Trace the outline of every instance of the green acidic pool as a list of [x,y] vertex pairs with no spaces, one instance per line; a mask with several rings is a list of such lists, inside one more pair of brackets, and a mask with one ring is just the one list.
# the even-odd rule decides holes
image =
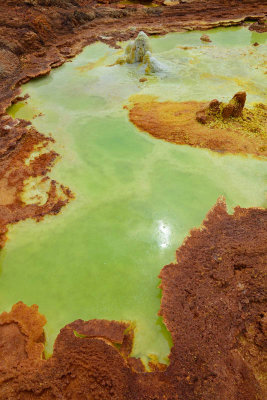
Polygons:
[[[48,216],[40,223],[28,220],[9,228],[9,241],[0,255],[1,274],[0,279],[0,311],[7,310],[20,299],[28,305],[36,303],[47,318],[47,354],[51,353],[55,337],[64,325],[78,318],[86,319],[99,318],[136,321],[135,356],[158,355],[161,361],[166,361],[171,343],[170,337],[158,316],[161,294],[157,277],[161,268],[174,260],[176,250],[191,228],[199,225],[219,196],[225,196],[229,208],[239,205],[244,207],[264,206],[264,162],[251,157],[222,155],[206,150],[174,145],[158,140],[138,131],[128,120],[127,110],[123,109],[130,96],[137,93],[158,95],[162,99],[179,100],[209,100],[216,97],[220,100],[227,100],[240,90],[247,90],[248,104],[264,101],[264,88],[263,61],[265,36],[251,32],[245,28],[217,29],[207,32],[213,42],[207,44],[200,41],[201,32],[179,33],[152,39],[154,54],[167,68],[167,73],[148,77],[147,83],[138,82],[144,71],[137,65],[111,66],[121,53],[100,43],[89,46],[71,62],[64,65],[46,77],[34,80],[24,86],[23,92],[31,94],[28,102],[15,105],[9,111],[12,116],[31,120],[37,129],[46,134],[51,133],[56,140],[56,149],[62,156],[49,176],[71,188],[77,197],[57,216]],[[32,119],[34,115],[41,112],[45,115]],[[256,41],[262,45],[256,47],[251,45]],[[188,46],[187,50],[178,46]]]

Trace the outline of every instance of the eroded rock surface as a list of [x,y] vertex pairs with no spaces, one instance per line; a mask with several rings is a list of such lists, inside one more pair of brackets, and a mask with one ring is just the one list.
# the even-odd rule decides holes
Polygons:
[[223,3],[218,0],[201,0],[190,2],[181,2],[171,7],[163,6],[163,1],[156,1],[158,7],[148,7],[137,2],[130,4],[122,4],[118,1],[106,1],[104,5],[94,0],[8,0],[10,1],[0,0],[0,113],[4,111],[11,101],[18,93],[20,84],[33,77],[48,73],[52,68],[60,65],[81,51],[83,47],[97,40],[101,40],[109,44],[115,45],[117,40],[128,40],[136,37],[136,33],[142,31],[148,34],[164,34],[169,32],[190,29],[207,29],[218,26],[238,25],[250,17],[260,22],[260,26],[264,28],[264,18],[266,11],[266,6],[262,0],[234,0]]
[[[164,267],[161,273],[163,295],[160,313],[163,317],[166,325],[172,334],[173,346],[170,357],[171,364],[169,368],[180,372],[194,387],[195,398],[208,399],[250,399],[263,398],[266,391],[266,375],[264,376],[264,354],[266,355],[263,342],[266,337],[266,326],[264,310],[266,303],[266,265],[264,259],[266,255],[266,230],[267,214],[266,210],[236,208],[233,215],[228,215],[225,203],[219,200],[214,209],[210,211],[201,229],[194,229],[176,253],[177,262]],[[252,336],[251,350],[255,347],[253,363],[251,362],[249,352],[245,346]]]
[[201,228],[192,230],[189,236],[177,251],[176,263],[165,266],[160,273],[163,294],[160,312],[172,336],[173,346],[168,367],[156,363],[150,366],[153,372],[146,372],[141,361],[130,357],[133,335],[131,323],[99,320],[86,321],[78,320],[62,329],[55,342],[53,356],[46,361],[43,357],[44,342],[43,327],[46,319],[38,313],[37,306],[28,307],[22,303],[16,304],[10,313],[0,314],[0,400],[50,399],[161,400],[241,400],[265,400],[267,392],[264,358],[266,354],[266,314],[265,269],[267,211],[260,209],[244,209],[237,207],[232,215],[228,214],[223,200],[219,200],[209,213]]
[[241,117],[245,105],[246,99],[246,92],[238,92],[232,98],[229,103],[225,104],[220,102],[216,99],[212,100],[207,107],[200,111],[196,112],[196,117],[197,121],[204,124],[209,123],[217,118],[221,118],[225,119]]

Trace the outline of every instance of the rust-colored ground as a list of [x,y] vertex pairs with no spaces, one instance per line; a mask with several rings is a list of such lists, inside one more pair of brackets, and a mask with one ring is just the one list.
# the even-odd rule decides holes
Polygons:
[[169,366],[151,365],[152,372],[145,372],[141,361],[130,357],[133,335],[131,324],[112,321],[94,320],[86,322],[78,320],[62,329],[55,343],[53,356],[48,360],[43,358],[44,340],[43,327],[46,319],[39,314],[37,306],[28,307],[22,303],[16,304],[10,313],[0,314],[0,399],[19,400],[85,399],[114,400],[264,400],[267,394],[266,365],[266,335],[267,331],[266,304],[266,235],[267,212],[260,209],[246,209],[236,208],[233,216],[227,213],[225,204],[221,199],[209,213],[201,228],[192,230],[189,236],[178,250],[176,263],[165,266],[160,273],[163,295],[160,312],[173,340]]
[[163,6],[163,0],[156,1],[158,7],[148,7],[135,1],[131,4],[121,4],[116,0],[104,0],[100,2],[93,0],[0,0],[0,113],[4,111],[6,107],[18,92],[20,84],[34,77],[48,73],[52,68],[60,65],[82,50],[84,46],[99,40],[115,46],[117,40],[127,40],[135,36],[141,29],[148,34],[165,34],[172,31],[179,31],[197,29],[207,29],[218,26],[240,25],[249,18],[255,19],[254,28],[264,30],[266,26],[263,21],[267,11],[267,6],[263,0],[228,0],[223,3],[219,0],[204,0],[184,1],[172,6]]
[[[117,1],[73,0],[0,0],[0,117],[8,118],[5,113],[7,108],[19,95],[21,84],[32,78],[46,74],[80,52],[84,46],[99,40],[114,46],[117,40],[127,40],[135,36],[141,29],[149,34],[164,34],[169,32],[196,29],[207,29],[218,26],[240,25],[249,18],[255,20],[250,29],[265,31],[264,18],[267,8],[262,0],[231,0],[223,3],[219,0],[198,0],[177,2],[172,6],[165,6],[163,0],[155,1],[157,7],[151,7],[151,2],[140,4],[136,0],[131,4]],[[24,167],[25,154],[29,155],[35,144],[45,141],[43,136],[32,129],[27,133],[22,122],[15,126],[13,121],[8,122],[13,126],[11,132],[2,128],[7,124],[1,119],[0,124],[0,150],[5,154],[0,159],[0,246],[3,246],[6,237],[7,225],[29,217],[37,217],[57,211],[65,204],[70,196],[69,190],[62,187],[60,199],[56,193],[56,183],[52,182],[47,203],[42,205],[23,206],[20,193],[23,189],[23,180],[37,175],[37,168],[42,175],[46,174],[56,156],[53,152],[38,158],[28,167]],[[16,157],[16,165],[13,169],[13,157]],[[20,171],[19,175],[14,179],[15,171]],[[9,141],[13,142],[11,146],[6,146]]]
[[[219,202],[209,215],[202,229],[194,230],[177,253],[177,263],[164,267],[161,273],[163,296],[160,313],[172,335],[174,344],[168,368],[153,361],[150,365],[152,372],[146,372],[141,361],[130,357],[134,331],[129,323],[98,321],[76,321],[62,329],[56,341],[53,356],[47,361],[43,355],[45,318],[39,314],[37,306],[28,307],[21,303],[16,304],[10,313],[0,315],[0,400],[52,400],[57,399],[90,400],[262,400],[266,398],[266,373],[263,359],[266,334],[266,316],[264,312],[264,257],[266,253],[266,212],[258,209],[236,209],[234,215],[227,215],[224,203]],[[125,5],[117,2],[86,0],[0,0],[0,247],[4,244],[8,224],[30,217],[39,218],[48,213],[56,214],[71,196],[70,190],[48,179],[47,174],[58,154],[48,148],[51,141],[27,125],[25,121],[13,120],[4,113],[19,93],[20,84],[34,77],[46,74],[82,50],[84,46],[99,39],[114,46],[117,40],[128,40],[141,30],[149,34],[158,34],[191,29],[206,29],[217,26],[239,25],[249,18],[256,20],[250,28],[262,32],[267,28],[262,21],[267,8],[262,0],[231,0],[223,2],[219,0],[202,0],[175,2],[175,6],[163,6],[161,0],[157,1],[157,7],[146,7],[140,4]],[[42,205],[38,202],[25,205],[21,199],[25,180],[41,176],[49,185],[47,201]],[[36,146],[47,149],[46,153],[26,163]]]
[[[34,149],[38,147],[39,151],[47,148],[53,139],[44,137],[26,122],[22,120],[14,120],[10,117],[4,116],[0,118],[0,249],[4,244],[6,239],[7,225],[28,218],[33,218],[40,220],[45,214],[57,214],[64,205],[68,202],[72,195],[69,189],[48,178],[47,174],[55,161],[58,155],[55,151],[48,149],[28,162],[25,161],[31,156]],[[46,200],[43,204],[37,199],[29,204],[25,204],[22,197],[23,190],[27,179],[39,177],[41,182],[46,185],[47,189]]]
[[[262,108],[252,111],[245,109],[243,110],[244,118],[229,121],[211,125],[203,125],[196,120],[196,113],[203,109],[207,103],[193,101],[183,102],[159,102],[148,96],[136,96],[137,101],[133,100],[134,105],[129,112],[130,121],[136,125],[139,129],[147,132],[156,138],[165,140],[180,145],[189,145],[194,147],[207,148],[215,151],[236,153],[251,154],[259,156],[267,156],[266,109]],[[265,129],[265,135],[252,131],[258,126],[263,126]]]

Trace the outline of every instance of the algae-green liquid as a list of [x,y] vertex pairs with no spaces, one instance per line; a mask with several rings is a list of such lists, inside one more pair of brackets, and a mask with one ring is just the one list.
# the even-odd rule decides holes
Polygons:
[[[12,116],[32,120],[33,125],[42,133],[51,134],[56,140],[55,148],[62,155],[49,176],[71,188],[76,197],[58,216],[47,216],[40,224],[29,219],[9,228],[9,240],[0,255],[1,272],[0,279],[0,311],[8,310],[16,302],[21,300],[29,305],[36,303],[47,318],[47,354],[51,354],[53,343],[61,327],[79,318],[84,319],[99,318],[135,321],[136,335],[133,355],[145,357],[156,353],[161,361],[166,361],[171,343],[170,337],[158,316],[161,295],[158,276],[161,267],[175,260],[175,251],[192,228],[200,225],[207,212],[221,195],[225,196],[229,209],[237,205],[245,207],[264,205],[264,161],[251,157],[218,154],[207,150],[179,146],[155,139],[135,128],[128,120],[128,111],[124,108],[130,96],[137,93],[158,95],[161,100],[228,100],[239,90],[247,91],[247,104],[264,101],[264,83],[263,64],[265,35],[253,33],[244,28],[210,30],[206,32],[213,42],[207,44],[200,41],[201,32],[178,33],[151,40],[154,55],[167,67],[168,72],[149,77],[145,83],[138,82],[145,72],[141,65],[112,65],[122,52],[100,43],[89,46],[71,62],[67,63],[46,77],[34,80],[24,86],[23,92],[31,94],[29,101],[12,106],[9,111]],[[34,115],[41,112],[45,115],[33,119]],[[261,46],[251,46],[256,40]]]

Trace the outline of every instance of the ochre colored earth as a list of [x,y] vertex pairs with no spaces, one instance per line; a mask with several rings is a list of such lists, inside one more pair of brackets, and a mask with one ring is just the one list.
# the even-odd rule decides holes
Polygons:
[[11,312],[0,315],[0,399],[21,400],[47,399],[150,400],[264,400],[267,394],[266,363],[265,364],[267,323],[266,312],[266,235],[267,212],[261,209],[244,209],[237,207],[232,215],[228,214],[223,200],[219,200],[199,229],[194,229],[177,252],[176,263],[165,266],[160,273],[163,294],[160,313],[173,338],[169,367],[155,362],[150,365],[151,372],[146,372],[141,360],[130,357],[133,337],[133,330],[130,323],[98,320],[84,321],[78,320],[64,327],[56,339],[52,357],[45,361],[43,353],[45,340],[43,330],[45,318],[39,314],[37,306],[28,307],[21,302],[14,305]]
[[[162,139],[180,145],[189,145],[195,147],[206,148],[220,152],[225,152],[249,154],[253,154],[259,156],[267,156],[266,139],[267,139],[266,124],[267,113],[265,107],[256,107],[252,110],[244,109],[242,117],[216,123],[205,125],[197,121],[196,116],[203,108],[207,107],[208,103],[192,101],[182,102],[170,102],[172,101],[161,102],[157,101],[155,97],[137,95],[130,98],[133,104],[129,111],[129,120],[141,130],[147,132],[157,139]],[[265,134],[254,132],[255,127],[262,126]]]

